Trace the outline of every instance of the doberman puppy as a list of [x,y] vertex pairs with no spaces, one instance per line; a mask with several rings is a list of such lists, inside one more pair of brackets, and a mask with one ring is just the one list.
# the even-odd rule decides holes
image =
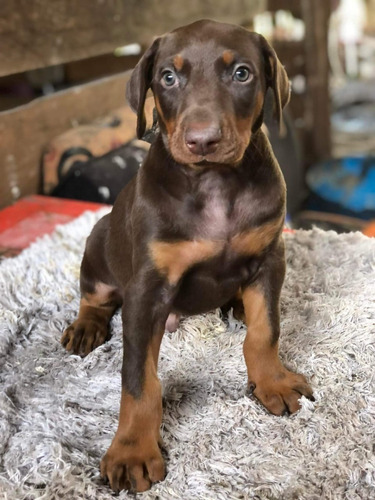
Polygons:
[[232,25],[202,20],[176,30],[156,39],[135,67],[127,88],[128,101],[137,115],[137,136],[142,138],[146,126],[144,107],[147,90],[152,88],[160,130],[138,175],[120,193],[111,212],[97,223],[88,239],[81,267],[81,300],[78,318],[63,334],[62,343],[67,350],[84,356],[107,340],[109,323],[115,309],[122,305],[123,342],[122,395],[118,430],[108,451],[101,462],[101,474],[108,479],[113,490],[130,489],[143,492],[154,482],[164,479],[165,469],[158,442],[162,415],[161,387],[157,374],[159,348],[166,327],[175,328],[180,315],[193,315],[220,308],[231,308],[246,321],[247,331],[243,349],[247,367],[249,388],[270,412],[276,415],[297,412],[301,395],[312,398],[312,390],[303,376],[287,371],[278,357],[279,319],[279,300],[285,272],[285,261],[282,234],[285,212],[285,183],[268,141],[261,129],[265,96],[268,87],[273,90],[276,115],[279,121],[290,94],[288,78],[274,51],[262,36]]

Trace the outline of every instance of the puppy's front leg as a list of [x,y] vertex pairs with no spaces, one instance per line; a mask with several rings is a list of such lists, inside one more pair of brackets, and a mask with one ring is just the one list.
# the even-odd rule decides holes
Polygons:
[[111,445],[101,463],[101,475],[108,478],[113,490],[131,489],[138,492],[147,490],[153,482],[162,480],[166,474],[159,446],[160,437],[159,433],[162,417],[161,385],[157,375],[157,364],[160,346],[173,293],[172,287],[162,282],[160,277],[148,274],[133,281],[126,289],[123,306],[123,331],[124,350],[122,374],[122,394],[118,429]]
[[279,310],[280,293],[285,273],[284,245],[281,239],[277,246],[267,256],[265,261],[262,265],[257,281],[244,289],[242,293],[247,329],[247,333],[244,343],[244,353],[248,374],[248,383],[254,394],[269,411],[277,416],[286,413],[295,413],[300,407],[299,398],[303,395],[313,400],[312,391],[304,376],[287,370],[280,361],[278,353],[278,343],[280,327]]

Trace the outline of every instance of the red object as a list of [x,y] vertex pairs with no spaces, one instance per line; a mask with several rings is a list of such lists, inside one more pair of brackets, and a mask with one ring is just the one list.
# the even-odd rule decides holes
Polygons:
[[0,211],[0,256],[12,256],[16,255],[39,237],[52,232],[58,224],[63,224],[69,222],[87,210],[98,210],[106,205],[96,203],[34,195],[24,198],[15,204]]
[[[69,222],[80,215],[87,210],[91,210],[95,211],[105,206],[103,204],[56,198],[45,196],[34,195],[24,198],[15,204],[0,211],[0,257],[6,257],[15,256],[39,237],[52,232],[58,224],[63,224]],[[285,228],[284,231],[289,232],[294,232],[293,230]]]
[[375,237],[375,220],[372,220],[364,227],[363,232],[366,236],[373,237]]

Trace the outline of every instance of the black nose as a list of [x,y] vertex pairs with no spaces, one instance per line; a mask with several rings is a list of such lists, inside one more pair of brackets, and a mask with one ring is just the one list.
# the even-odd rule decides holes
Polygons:
[[190,124],[185,134],[185,141],[187,146],[192,153],[198,155],[205,156],[215,151],[221,139],[221,131],[219,126],[215,124],[204,124],[199,123],[195,124]]

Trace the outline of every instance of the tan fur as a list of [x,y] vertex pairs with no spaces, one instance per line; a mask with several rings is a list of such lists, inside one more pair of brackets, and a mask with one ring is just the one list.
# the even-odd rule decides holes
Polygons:
[[233,61],[234,59],[234,55],[232,51],[230,50],[225,50],[222,55],[223,60],[225,64],[229,66]]
[[[158,354],[158,346],[153,348],[149,345],[144,370],[144,379],[142,393],[139,398],[135,398],[129,394],[123,388],[120,410],[118,438],[122,439],[127,436],[131,435],[134,440],[142,439],[142,435],[149,432],[153,434],[157,441],[159,437],[159,427],[161,423],[161,415],[162,411],[161,404],[161,387],[160,382],[157,376],[157,369],[155,363],[155,355]],[[154,422],[155,416],[158,423]]]
[[[124,388],[122,392],[118,430],[108,451],[101,463],[101,473],[104,477],[106,474],[113,488],[117,481],[125,481],[112,476],[112,471],[119,467],[124,467],[128,483],[128,487],[132,487],[138,492],[144,491],[150,487],[150,481],[159,481],[163,479],[165,474],[164,463],[158,444],[160,440],[160,427],[162,419],[162,410],[161,387],[157,374],[157,369],[154,355],[159,352],[159,347],[155,345],[148,347],[147,357],[145,362],[143,387],[141,396],[137,399],[127,393]],[[160,345],[161,337],[154,342]],[[124,487],[124,483],[120,483],[120,490]],[[143,472],[146,467],[147,473]]]
[[259,116],[261,112],[263,105],[264,96],[262,92],[258,92],[257,96],[256,96],[254,108],[252,113],[247,117],[243,119],[237,119],[234,124],[236,128],[244,148],[246,148],[250,141],[252,133],[252,128],[254,124]]
[[81,307],[86,305],[94,307],[106,307],[108,302],[110,302],[117,287],[113,287],[102,282],[97,282],[95,285],[95,292],[91,294],[85,293],[81,301]]
[[283,218],[278,218],[261,226],[253,228],[246,232],[241,233],[235,236],[231,241],[231,248],[238,253],[242,255],[256,255],[262,252],[275,238],[278,232],[280,232],[283,224]]
[[183,57],[179,54],[178,54],[174,57],[173,62],[174,66],[177,71],[181,71],[182,67],[183,67],[184,61]]
[[296,412],[300,407],[299,400],[301,393],[311,395],[311,391],[304,376],[288,371],[282,364],[278,355],[278,342],[272,343],[272,333],[267,305],[263,292],[260,287],[254,286],[245,289],[242,295],[247,327],[247,333],[244,343],[243,348],[248,375],[249,386],[254,388],[254,394],[271,413],[278,415],[283,414],[287,406],[290,413]]
[[167,276],[168,280],[171,284],[176,284],[186,271],[195,264],[211,258],[220,253],[224,246],[224,242],[205,240],[194,240],[192,241],[185,241],[169,243],[158,241],[153,241],[149,246],[151,256],[158,270]]
[[160,105],[159,99],[155,96],[155,105],[159,115],[167,130],[167,133],[170,140],[176,128],[176,124],[174,120],[169,121],[165,119],[163,112]]
[[258,287],[248,287],[243,291],[242,296],[244,307],[246,323],[249,328],[249,332],[246,338],[245,343],[253,342],[263,350],[265,345],[268,351],[271,345],[271,327],[269,321],[267,307],[264,295]]
[[114,296],[116,288],[101,282],[97,282],[95,288],[95,292],[91,294],[87,293],[81,298],[79,312],[77,320],[66,329],[61,339],[61,342],[69,352],[73,349],[74,337],[75,328],[79,328],[84,330],[85,346],[81,352],[81,355],[87,355],[96,347],[104,343],[108,333],[108,324],[117,306],[114,300]]

